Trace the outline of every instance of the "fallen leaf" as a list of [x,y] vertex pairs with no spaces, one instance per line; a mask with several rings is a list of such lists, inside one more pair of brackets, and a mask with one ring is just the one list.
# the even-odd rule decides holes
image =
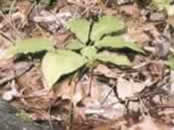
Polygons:
[[145,88],[144,84],[140,83],[137,83],[133,81],[129,81],[125,79],[121,78],[118,78],[117,88],[117,92],[119,97],[124,100],[127,98],[129,98],[135,96],[136,93],[140,92]]

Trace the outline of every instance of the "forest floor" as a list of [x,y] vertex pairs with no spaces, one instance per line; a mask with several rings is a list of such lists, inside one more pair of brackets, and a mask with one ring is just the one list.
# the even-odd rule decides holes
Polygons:
[[[25,0],[1,0],[0,5],[0,96],[22,112],[16,114],[22,118],[40,122],[49,122],[50,129],[54,129],[56,123],[62,123],[66,130],[158,130],[174,130],[174,73],[172,69],[173,65],[172,61],[174,42],[174,15],[168,15],[167,10],[161,10],[151,5],[151,1],[139,0],[135,1],[131,0],[68,0],[58,0],[53,1],[52,5],[48,5],[49,0],[41,0],[37,3],[33,1]],[[74,18],[85,18],[89,20],[96,20],[99,16],[110,15],[120,17],[124,22],[126,26],[126,31],[124,34],[128,40],[134,41],[139,47],[144,50],[144,54],[137,53],[131,58],[132,52],[126,51],[126,55],[131,59],[132,66],[127,68],[110,64],[99,64],[91,71],[85,71],[81,76],[79,80],[72,78],[72,75],[66,75],[51,89],[45,88],[44,79],[40,65],[40,59],[26,58],[26,55],[17,59],[16,56],[8,58],[5,55],[5,51],[10,47],[14,45],[16,41],[31,38],[37,37],[47,38],[55,43],[54,46],[57,48],[64,48],[68,40],[72,39],[73,35],[69,30],[65,28],[65,23]]]

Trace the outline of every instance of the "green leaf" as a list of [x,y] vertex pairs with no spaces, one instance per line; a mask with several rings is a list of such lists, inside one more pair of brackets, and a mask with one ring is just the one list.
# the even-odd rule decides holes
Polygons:
[[111,63],[117,65],[123,65],[127,66],[131,65],[131,64],[129,60],[126,56],[122,55],[120,55],[113,53],[112,54],[110,53],[100,52],[102,53],[97,54],[96,58],[100,61],[104,62],[105,63]]
[[167,12],[169,16],[170,16],[174,15],[174,5],[171,4],[172,0],[152,0],[152,4],[153,4],[158,7],[159,11],[160,10],[166,9]]
[[81,54],[86,57],[90,60],[92,60],[96,59],[97,51],[97,49],[93,46],[88,46],[86,47],[81,50]]
[[10,47],[8,50],[8,54],[10,55],[14,55],[20,53],[25,53],[23,54],[31,53],[35,53],[41,51],[47,50],[47,51],[49,50],[50,51],[54,50],[53,44],[50,40],[42,38],[30,38],[32,39],[27,39],[19,41],[17,41],[15,46]]
[[41,67],[42,67],[42,71],[48,86],[50,89],[60,78],[60,77],[66,74],[68,74],[75,71],[79,68],[81,67],[87,62],[85,58],[78,54],[69,50],[58,50],[55,52],[49,52],[44,56]]
[[90,26],[90,22],[86,21],[88,20],[82,19],[74,19],[72,20],[69,22],[68,22],[67,26],[74,34],[75,32],[76,37],[82,42],[85,44],[89,39],[88,35],[89,37]]
[[157,6],[160,10],[164,9],[166,6],[170,5],[170,1],[172,0],[152,0],[152,3]]
[[167,59],[169,60],[165,62],[167,66],[168,65],[173,71],[174,69],[174,56],[171,56]]
[[104,34],[108,34],[113,32],[117,32],[124,29],[125,28],[124,24],[119,18],[112,16],[104,16],[100,18],[98,23],[94,23],[91,34],[91,40],[95,41],[100,40],[100,39]]
[[144,53],[144,51],[134,43],[132,42],[126,41],[122,38],[124,37],[118,36],[116,37],[108,36],[106,37],[105,38],[101,40],[96,42],[95,45],[96,47],[101,48],[108,48],[119,49],[128,48],[132,50],[140,53]]
[[86,46],[79,41],[80,40],[73,40],[75,39],[72,40],[64,47],[71,50],[79,50],[84,47]]

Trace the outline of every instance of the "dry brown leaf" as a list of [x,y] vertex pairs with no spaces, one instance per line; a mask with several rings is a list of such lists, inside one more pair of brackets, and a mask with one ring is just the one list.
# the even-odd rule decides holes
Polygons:
[[112,71],[114,70],[112,70],[105,65],[101,64],[99,64],[94,70],[94,74],[99,75],[106,76],[104,77],[110,78],[114,78],[114,79],[119,75],[115,72]]
[[[49,31],[50,32],[54,33],[59,32],[65,32],[66,28],[65,30],[65,25],[68,20],[74,17],[74,15],[71,11],[70,13],[70,10],[64,11],[60,11],[57,13],[52,13],[48,11],[44,10],[42,10],[38,13],[40,14],[36,14],[30,18],[36,23],[39,23],[44,29]],[[62,8],[61,10],[63,10]]]
[[31,10],[32,4],[31,2],[27,0],[25,0],[17,2],[16,8],[20,11],[19,12],[27,16],[30,10]]
[[128,129],[131,130],[138,130],[136,129],[145,130],[168,130],[170,129],[165,126],[166,125],[160,124],[156,124],[154,120],[150,117],[149,116],[145,116],[142,122],[139,123],[134,125],[130,128]]
[[73,102],[75,106],[80,100],[81,102],[81,99],[85,96],[84,94],[83,87],[79,85],[75,85],[75,82],[72,81],[71,84],[69,80],[66,80],[62,82],[63,83],[57,84],[55,85],[55,89],[56,93],[57,96],[62,98],[63,100],[67,99],[65,100],[69,100]]
[[150,29],[149,28],[152,28],[150,27],[147,26],[150,26],[151,25],[145,25],[138,22],[140,21],[131,21],[129,22],[128,23],[128,35],[138,43],[143,44],[141,43],[149,42],[151,40],[150,37],[144,32],[148,29],[146,28],[148,27],[149,30],[152,30]]
[[17,77],[21,76],[23,74],[31,68],[32,64],[28,62],[23,62],[15,63],[14,64],[13,59],[9,59],[7,60],[0,60],[1,61],[0,68],[0,83],[1,85],[16,78]]
[[173,26],[174,26],[174,16],[169,16],[167,20],[167,22]]
[[78,4],[76,5],[80,4],[78,5],[83,5],[87,6],[96,5],[98,2],[98,0],[67,0],[68,3]]
[[[12,42],[8,39],[4,37],[1,35],[0,36],[0,59],[6,59],[5,55],[6,53],[5,52],[9,46],[10,47],[12,44]],[[1,26],[1,22],[0,25]],[[0,27],[0,28],[1,28],[2,27]]]
[[120,77],[119,79],[118,77],[117,86],[117,92],[119,97],[124,100],[127,98],[129,98],[135,96],[136,93],[140,92],[145,88],[144,84],[135,82],[130,80],[130,81],[127,80]]
[[110,130],[110,126],[108,125],[104,125],[106,126],[100,126],[96,128],[93,129],[95,130]]
[[140,17],[140,11],[137,6],[136,4],[130,5],[129,3],[128,5],[124,5],[120,7],[120,11],[126,15],[133,17]]
[[70,38],[71,34],[69,33],[56,33],[55,36],[56,40],[55,38],[56,42],[56,45],[54,45],[58,48],[63,48],[65,45],[67,40]]
[[17,83],[21,90],[22,89],[24,88],[25,90],[25,94],[30,94],[37,91],[44,89],[42,82],[41,75],[41,71],[40,73],[39,67],[34,67],[29,71],[27,72],[22,76],[18,78],[17,79]]

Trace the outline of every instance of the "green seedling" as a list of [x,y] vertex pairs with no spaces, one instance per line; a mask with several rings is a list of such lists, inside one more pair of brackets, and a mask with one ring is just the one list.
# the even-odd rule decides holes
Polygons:
[[11,48],[9,52],[14,55],[21,53],[27,54],[30,53],[35,53],[39,51],[43,51],[43,50],[47,51],[42,60],[41,64],[41,68],[48,87],[52,88],[57,81],[63,76],[71,73],[76,71],[82,67],[94,67],[95,61],[106,64],[108,63],[113,64],[119,66],[130,66],[131,63],[126,55],[120,55],[119,51],[126,48],[132,51],[139,53],[143,53],[145,52],[134,43],[123,39],[122,35],[110,35],[115,33],[117,33],[125,29],[125,25],[119,18],[112,16],[104,16],[100,17],[98,21],[93,23],[90,22],[85,19],[74,19],[67,23],[67,27],[76,37],[70,41],[64,49],[55,49],[50,41],[41,38],[39,39],[28,39],[15,44],[15,46]]

